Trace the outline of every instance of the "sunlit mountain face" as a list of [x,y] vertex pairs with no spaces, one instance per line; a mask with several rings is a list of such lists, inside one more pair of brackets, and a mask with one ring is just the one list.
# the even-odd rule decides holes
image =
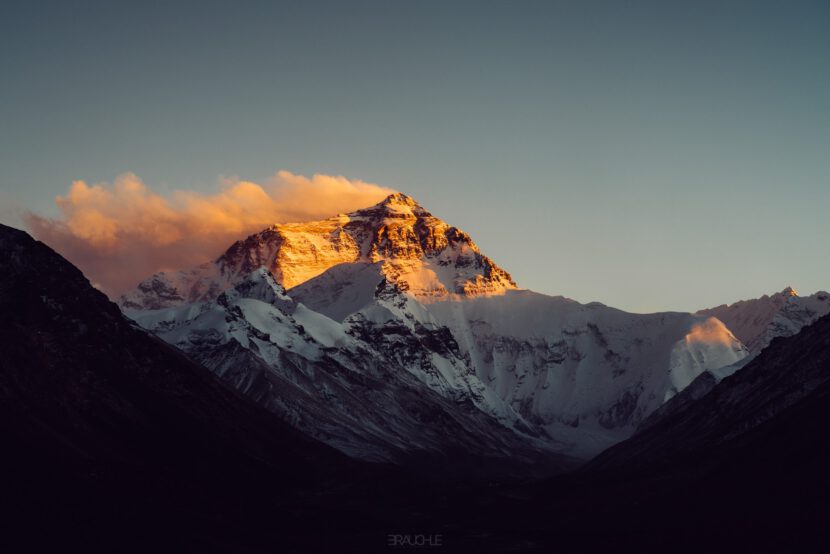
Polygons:
[[49,244],[84,271],[99,289],[114,297],[135,286],[138,279],[164,268],[183,268],[197,265],[220,254],[235,240],[281,221],[309,221],[374,204],[394,192],[389,188],[344,177],[318,174],[308,177],[279,170],[269,178],[256,182],[234,178],[222,178],[222,188],[213,195],[186,189],[164,194],[151,188],[136,174],[129,172],[117,176],[112,183],[90,183],[76,179],[65,193],[54,198],[61,217],[50,217],[34,212],[24,212],[24,221],[35,237]]
[[[435,217],[406,195],[396,192],[375,206],[320,221],[275,225],[234,244],[214,262],[182,273],[164,273],[153,277],[157,287],[172,278],[173,294],[192,300],[214,297],[221,288],[261,267],[265,267],[284,288],[292,289],[338,266],[345,272],[348,268],[375,264],[381,276],[421,301],[444,298],[450,295],[472,296],[501,293],[517,288],[510,275],[483,254],[467,234]],[[150,284],[142,283],[137,291],[128,294],[119,302],[126,307],[140,307],[153,299],[153,293],[145,294]],[[154,305],[162,305],[164,301],[158,299]]]

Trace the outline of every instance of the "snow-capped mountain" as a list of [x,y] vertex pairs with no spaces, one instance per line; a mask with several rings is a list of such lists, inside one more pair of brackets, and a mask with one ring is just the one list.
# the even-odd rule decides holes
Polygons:
[[290,296],[319,312],[353,327],[358,322],[373,329],[373,340],[367,341],[390,353],[413,351],[394,343],[389,347],[383,343],[396,322],[436,329],[459,345],[454,361],[442,375],[426,375],[418,365],[407,364],[409,370],[442,394],[468,395],[475,404],[507,425],[542,429],[555,442],[555,448],[580,457],[587,457],[628,436],[642,419],[704,372],[737,362],[748,352],[718,319],[679,313],[641,315],[627,313],[596,303],[586,305],[561,297],[551,297],[525,290],[507,290],[503,294],[472,297],[452,296],[423,304],[405,294],[407,306],[380,308],[371,301],[374,289],[387,285],[379,269],[370,265],[354,264],[335,268],[289,291]]
[[268,269],[286,290],[303,283],[340,264],[378,263],[383,276],[420,299],[441,298],[451,295],[472,296],[499,293],[516,287],[509,274],[481,253],[469,235],[433,216],[408,196],[397,192],[375,206],[315,222],[279,224],[235,243],[215,261],[190,270],[158,273],[144,281],[133,291],[123,296],[118,302],[127,309],[154,309],[214,298],[224,289],[261,267]]
[[640,421],[706,370],[737,362],[746,355],[746,349],[718,319],[682,313],[631,314],[596,303],[584,305],[562,297],[551,297],[529,291],[511,291],[501,297],[478,298],[463,302],[444,302],[430,306],[431,311],[453,331],[464,352],[469,355],[480,379],[501,399],[514,408],[523,418],[544,428],[552,436],[573,446],[570,453],[583,457],[589,457],[631,434]]
[[702,310],[696,313],[718,318],[746,345],[751,354],[755,355],[765,348],[774,338],[792,336],[830,311],[830,292],[820,291],[805,297],[799,296],[796,290],[790,286],[778,293],[763,296],[757,299],[746,300]]
[[[421,464],[455,450],[493,460],[510,457],[512,465],[532,464],[542,459],[551,468],[568,466],[564,458],[544,454],[544,443],[509,430],[479,410],[462,394],[440,394],[417,379],[403,364],[417,365],[425,374],[440,371],[462,374],[464,370],[451,350],[457,350],[451,337],[425,328],[402,329],[386,326],[382,342],[361,317],[345,326],[292,300],[268,271],[262,267],[211,301],[131,314],[138,323],[179,348],[249,396],[302,431],[354,457],[370,461],[410,462],[414,457]],[[442,361],[450,367],[432,368],[429,351],[422,342],[446,354]],[[385,300],[395,301],[394,292],[381,291],[378,311]],[[385,350],[386,343],[396,345],[395,353]]]
[[[156,274],[119,301],[129,316],[209,366],[267,406],[323,440],[354,455],[388,460],[392,449],[412,444],[439,450],[445,444],[427,437],[445,433],[463,449],[480,442],[481,450],[511,448],[511,442],[585,458],[632,434],[638,423],[703,372],[736,363],[749,354],[739,340],[715,317],[682,313],[631,314],[596,303],[584,305],[568,299],[519,290],[508,274],[482,253],[467,234],[431,215],[408,196],[396,193],[373,207],[318,222],[277,225],[235,243],[216,261],[188,271]],[[413,426],[400,390],[417,391],[433,407]],[[493,440],[481,440],[489,426],[450,406],[469,406],[474,413],[508,431],[510,439],[489,429]],[[460,426],[442,427],[448,416]]]
[[793,287],[788,286],[780,292],[754,299],[739,301],[729,305],[723,305],[698,311],[697,314],[715,317],[722,321],[749,350],[749,355],[736,363],[707,371],[707,375],[701,376],[701,382],[687,393],[699,395],[710,389],[712,385],[742,368],[753,359],[776,338],[792,336],[800,332],[802,328],[813,323],[830,312],[830,293],[820,291],[802,298]]
[[[641,466],[670,460],[681,461],[688,452],[705,451],[723,455],[715,448],[732,442],[731,448],[746,448],[752,439],[758,440],[758,435],[740,442],[733,439],[750,434],[758,427],[764,428],[767,421],[795,419],[797,423],[783,437],[783,446],[770,449],[771,440],[759,440],[756,449],[763,453],[763,464],[770,464],[766,457],[778,456],[789,457],[794,444],[801,448],[812,443],[824,443],[830,393],[830,316],[820,318],[796,334],[773,342],[741,370],[713,387],[710,393],[693,402],[686,403],[629,440],[604,453],[590,464],[597,468],[627,465]],[[810,410],[820,409],[822,420],[813,420],[790,409],[799,404],[803,408],[811,404]],[[820,466],[822,474],[826,473],[824,466]],[[813,428],[814,432],[804,431]]]
[[805,327],[812,324],[830,312],[830,293],[820,291],[802,298],[794,288],[788,286],[780,292],[754,299],[739,301],[732,304],[701,310],[696,313],[715,317],[724,322],[727,326],[749,349],[749,355],[731,364],[718,368],[710,368],[699,376],[680,394],[658,408],[640,426],[641,430],[652,426],[659,421],[686,408],[708,394],[720,381],[742,369],[753,360],[777,338],[784,338],[796,335]]

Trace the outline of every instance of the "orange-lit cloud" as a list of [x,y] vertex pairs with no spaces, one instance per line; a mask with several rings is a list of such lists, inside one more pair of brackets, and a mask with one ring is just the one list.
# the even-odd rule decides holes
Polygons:
[[387,188],[338,176],[316,175],[309,178],[281,170],[266,183],[261,184],[233,179],[225,180],[219,193],[206,195],[190,191],[177,191],[165,196],[154,193],[133,173],[120,175],[112,184],[102,183],[89,185],[83,181],[75,181],[66,195],[55,198],[63,217],[54,220],[30,213],[24,218],[33,235],[53,248],[79,267],[94,284],[112,296],[121,293],[156,271],[189,267],[216,257],[234,241],[275,223],[319,219],[372,205],[393,191]]

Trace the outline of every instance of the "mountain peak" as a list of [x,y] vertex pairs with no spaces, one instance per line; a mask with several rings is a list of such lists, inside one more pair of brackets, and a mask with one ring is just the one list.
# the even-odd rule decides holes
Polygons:
[[370,207],[358,210],[348,215],[352,217],[359,217],[405,219],[431,217],[430,213],[411,197],[403,193],[393,193],[377,204]]
[[174,305],[178,301],[216,298],[223,290],[246,278],[259,268],[265,268],[283,288],[290,289],[321,275],[335,266],[346,264],[381,264],[384,277],[420,299],[440,300],[451,295],[470,296],[500,294],[517,287],[510,275],[482,253],[469,235],[434,216],[405,193],[393,193],[374,206],[319,221],[277,224],[235,243],[208,267],[176,272],[176,276],[164,276],[142,282],[137,290],[122,297],[122,306],[132,309],[147,307],[159,308]]
[[398,192],[389,195],[382,201],[378,204],[383,206],[390,205],[396,205],[407,206],[411,207],[418,206],[418,203],[411,197],[403,193]]
[[791,286],[787,286],[786,288],[782,290],[780,294],[786,297],[797,297],[798,293],[796,289],[795,289]]
[[812,324],[815,320],[830,312],[830,295],[820,291],[808,296],[800,296],[793,287],[787,286],[783,291],[764,295],[759,298],[743,300],[731,304],[698,311],[698,314],[717,317],[749,348],[751,353],[756,354],[768,346],[773,338],[783,336],[790,336],[797,333],[806,325]]

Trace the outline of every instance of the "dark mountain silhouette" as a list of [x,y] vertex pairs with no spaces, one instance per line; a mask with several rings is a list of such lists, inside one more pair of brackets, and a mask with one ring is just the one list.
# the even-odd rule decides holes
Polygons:
[[45,551],[49,545],[60,545],[61,551],[280,551],[324,540],[323,528],[354,525],[360,510],[342,508],[336,525],[301,508],[318,502],[335,512],[357,489],[370,501],[373,489],[385,487],[388,468],[355,463],[336,451],[303,436],[216,379],[209,371],[134,325],[71,264],[21,231],[0,225],[0,439],[0,506],[6,516],[0,519],[0,551]]

